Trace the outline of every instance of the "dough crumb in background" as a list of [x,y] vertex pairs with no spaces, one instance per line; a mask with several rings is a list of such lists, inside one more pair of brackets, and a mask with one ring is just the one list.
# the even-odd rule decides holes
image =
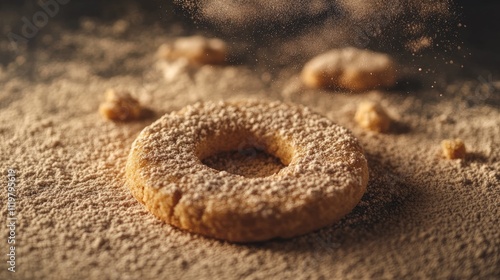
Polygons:
[[220,39],[214,38],[208,38],[201,36],[193,36],[189,37],[185,37],[179,38],[172,43],[166,43],[160,46],[157,55],[160,59],[169,60],[186,59],[193,64],[223,64],[226,62],[227,52],[227,46],[225,42]]
[[383,107],[379,104],[375,102],[370,101],[366,101],[359,104],[354,118],[357,124],[362,128],[376,132],[384,133],[389,131],[391,123],[391,119]]
[[317,56],[305,64],[301,75],[303,83],[310,88],[323,88],[346,89],[354,91],[365,91],[377,88],[386,87],[390,87],[395,86],[397,74],[396,64],[390,56],[386,54],[380,53],[350,47],[341,49],[334,49]]
[[127,121],[136,120],[140,118],[142,114],[143,109],[138,100],[131,96],[130,92],[122,91],[117,91],[113,89],[109,89],[105,94],[105,101],[100,105],[99,110],[100,114],[106,119],[114,121]]
[[130,24],[128,21],[124,20],[118,20],[113,24],[112,29],[113,33],[117,35],[122,35],[126,33],[130,28]]
[[446,139],[448,140],[443,140],[441,143],[443,154],[447,159],[465,159],[466,153],[466,148],[464,142],[460,139]]

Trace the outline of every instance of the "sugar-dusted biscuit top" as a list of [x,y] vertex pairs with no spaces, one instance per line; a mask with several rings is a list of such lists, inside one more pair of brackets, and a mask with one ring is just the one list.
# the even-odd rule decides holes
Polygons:
[[[350,132],[305,107],[274,102],[269,103],[244,101],[235,103],[198,103],[164,116],[143,130],[133,144],[127,162],[126,170],[127,184],[133,195],[155,215],[169,224],[188,231],[216,238],[237,242],[261,241],[277,237],[287,238],[307,233],[332,224],[352,210],[365,192],[368,180],[368,166],[362,147]],[[247,147],[259,147],[280,160],[285,167],[270,176],[251,178],[214,169],[204,164],[203,160],[216,153],[227,152]]]

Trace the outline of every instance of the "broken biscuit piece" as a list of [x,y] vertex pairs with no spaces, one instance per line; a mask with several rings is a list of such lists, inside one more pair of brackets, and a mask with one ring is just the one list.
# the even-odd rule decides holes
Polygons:
[[466,153],[466,148],[464,142],[460,139],[449,139],[441,141],[441,145],[444,157],[448,159],[465,159]]
[[377,132],[383,133],[389,131],[392,120],[381,105],[375,102],[366,101],[361,103],[358,107],[354,118],[358,125],[365,129]]
[[225,42],[216,38],[208,38],[200,36],[192,36],[190,37],[186,37],[180,38],[170,44],[163,44],[159,49],[157,54],[159,58],[167,60],[176,60],[182,58],[187,59],[190,63],[199,65],[208,64],[221,64],[225,63],[227,56],[227,46]]
[[135,120],[140,118],[143,110],[141,105],[135,98],[131,96],[129,92],[123,91],[116,91],[111,89],[106,92],[105,101],[100,105],[99,110],[100,114],[105,118],[109,120],[116,121],[128,121]]
[[341,49],[335,49],[319,55],[310,60],[304,67],[301,76],[303,83],[310,88],[323,88],[344,89],[354,91],[365,91],[377,88],[387,88],[395,85],[397,77],[397,73],[396,64],[390,56],[386,54],[380,53],[349,47]]

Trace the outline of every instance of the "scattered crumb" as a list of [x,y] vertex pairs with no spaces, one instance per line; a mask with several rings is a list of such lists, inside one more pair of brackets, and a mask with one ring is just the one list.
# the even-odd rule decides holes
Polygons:
[[441,146],[443,151],[443,155],[448,159],[464,159],[466,155],[466,150],[464,142],[460,139],[449,139],[441,141]]
[[432,46],[432,42],[433,42],[432,38],[431,38],[427,36],[422,36],[421,38],[410,41],[407,43],[406,47],[413,52],[419,52],[423,50],[427,49]]
[[366,129],[377,132],[386,132],[390,129],[391,119],[383,107],[379,104],[375,102],[370,101],[366,101],[361,103],[358,107],[354,118],[358,125]]
[[225,42],[216,38],[208,38],[200,36],[192,36],[190,37],[185,37],[179,38],[171,44],[165,44],[161,45],[157,53],[157,54],[160,59],[171,60],[176,60],[183,57],[193,64],[221,64],[225,63],[227,55],[227,46]]
[[127,32],[130,26],[130,25],[127,21],[123,20],[118,20],[113,24],[112,29],[113,33],[118,34],[116,35],[121,35]]
[[301,75],[303,83],[310,88],[323,88],[346,89],[354,91],[365,91],[377,88],[394,86],[396,79],[396,70],[395,63],[389,55],[350,47],[342,49],[335,49],[319,55],[310,60],[304,67]]
[[139,102],[135,98],[131,96],[129,92],[123,91],[119,92],[112,89],[109,89],[106,93],[106,100],[100,105],[99,110],[100,114],[105,118],[109,120],[116,121],[126,121],[135,120],[140,118],[143,110]]

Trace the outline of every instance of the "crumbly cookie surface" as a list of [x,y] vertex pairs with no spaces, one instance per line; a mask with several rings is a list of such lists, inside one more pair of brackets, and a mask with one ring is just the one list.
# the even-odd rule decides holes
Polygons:
[[376,102],[370,101],[366,101],[359,104],[354,118],[358,125],[364,129],[376,132],[384,133],[389,131],[391,124],[391,119],[384,108],[380,104]]
[[464,143],[461,139],[446,139],[441,142],[441,146],[443,153],[444,157],[448,159],[465,159],[466,157],[467,152],[466,151],[466,147]]
[[133,97],[129,92],[123,91],[118,91],[110,89],[106,92],[105,101],[99,106],[99,112],[105,119],[115,121],[130,121],[140,119],[143,112],[143,109],[141,105],[138,100]]
[[[361,147],[348,130],[337,125],[304,107],[286,105],[280,102],[264,103],[259,102],[221,103],[200,103],[187,107],[180,111],[166,115],[142,131],[134,143],[126,167],[127,183],[134,196],[159,218],[179,228],[212,237],[237,242],[259,241],[277,237],[291,237],[309,232],[334,223],[354,208],[365,191],[368,178],[367,163]],[[213,169],[203,164],[202,160],[214,154],[256,145],[279,158],[286,167],[270,177],[249,178]]]

